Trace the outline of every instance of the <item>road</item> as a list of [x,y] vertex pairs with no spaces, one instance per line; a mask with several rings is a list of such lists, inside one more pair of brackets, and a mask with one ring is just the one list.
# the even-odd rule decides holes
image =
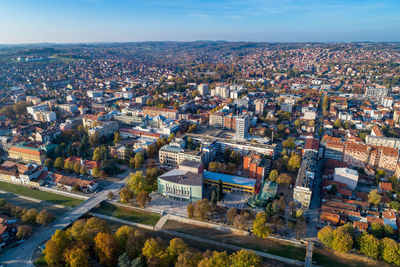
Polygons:
[[75,207],[71,210],[60,217],[53,223],[50,226],[43,228],[32,236],[24,243],[14,248],[7,251],[0,256],[0,262],[8,267],[14,267],[33,266],[31,259],[34,251],[39,246],[51,238],[51,235],[58,229],[64,229],[83,215],[107,198],[107,193],[110,192],[116,193],[120,189],[124,182],[120,183],[114,183],[104,190]]

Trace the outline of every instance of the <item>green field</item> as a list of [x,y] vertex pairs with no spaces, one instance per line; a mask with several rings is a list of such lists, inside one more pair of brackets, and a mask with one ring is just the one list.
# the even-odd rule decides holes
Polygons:
[[12,193],[19,195],[25,196],[55,204],[72,207],[80,204],[83,200],[56,194],[38,190],[33,190],[26,186],[13,184],[4,182],[0,182],[0,190],[6,191]]
[[34,261],[34,265],[37,267],[43,267],[48,266],[44,258],[44,254],[41,255],[41,256]]
[[142,212],[136,211],[132,209],[119,207],[107,202],[103,202],[100,206],[101,207],[93,209],[93,213],[94,212],[110,216],[117,218],[134,222],[153,226],[157,223],[160,218],[161,217],[157,214],[148,212]]

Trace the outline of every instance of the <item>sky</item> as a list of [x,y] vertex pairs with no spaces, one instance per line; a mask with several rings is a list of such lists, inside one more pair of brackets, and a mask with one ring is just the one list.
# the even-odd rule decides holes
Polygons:
[[245,41],[286,42],[307,42],[400,41],[400,0],[234,0],[178,0],[172,1],[156,0],[5,0],[0,0],[0,44],[39,43],[47,42],[56,43],[113,42],[150,41],[184,41],[207,40]]

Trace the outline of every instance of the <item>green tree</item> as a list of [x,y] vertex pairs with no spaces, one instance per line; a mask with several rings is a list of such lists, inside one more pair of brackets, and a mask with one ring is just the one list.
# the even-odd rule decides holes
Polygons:
[[119,132],[115,132],[114,135],[114,143],[115,145],[121,142],[122,140],[121,136]]
[[390,206],[391,208],[397,210],[395,211],[400,211],[400,202],[398,201],[391,201]]
[[351,250],[353,245],[353,240],[352,236],[345,230],[340,227],[334,231],[334,237],[332,243],[332,249],[333,249],[340,252],[345,253]]
[[266,223],[266,213],[264,212],[259,212],[258,214],[257,212],[256,218],[253,223],[253,233],[258,237],[264,239],[268,237],[270,235],[271,231],[271,230]]
[[127,253],[123,253],[123,254],[119,256],[118,261],[118,262],[117,266],[120,267],[132,267],[132,260],[131,262],[130,258]]
[[273,181],[274,182],[276,181],[279,175],[278,171],[275,169],[271,171],[269,175],[269,180]]
[[287,149],[293,149],[295,146],[294,138],[291,137],[289,138],[288,139],[283,141],[282,144],[283,147]]
[[134,235],[135,230],[131,227],[126,225],[119,227],[116,233],[114,234],[116,242],[117,242],[118,246],[120,252],[124,252],[126,249],[126,245],[129,238]]
[[261,267],[262,265],[262,261],[260,257],[253,252],[251,252],[247,250],[241,249],[243,250],[237,251],[230,256],[231,267],[239,267],[246,266],[257,267]]
[[38,214],[38,211],[34,208],[32,208],[28,210],[22,217],[22,222],[27,223],[35,223],[36,218]]
[[379,193],[377,189],[374,189],[370,191],[368,195],[368,199],[369,203],[370,203],[377,206],[381,201],[382,197]]
[[134,158],[135,162],[135,168],[139,168],[143,166],[144,161],[144,157],[142,153],[137,153]]
[[384,260],[390,264],[400,265],[400,248],[398,243],[392,239],[388,238],[383,238],[381,241],[381,245],[382,257]]
[[96,147],[93,153],[93,155],[92,160],[95,161],[101,161],[102,159],[102,152],[100,147]]
[[334,238],[334,230],[332,226],[328,225],[319,230],[318,234],[318,238],[324,245],[328,247],[332,247],[332,243]]
[[378,239],[372,235],[368,234],[363,234],[360,238],[360,250],[362,253],[368,257],[375,259],[378,259],[379,255],[379,249],[380,243]]
[[60,170],[63,169],[64,163],[64,162],[63,158],[59,157],[57,157],[54,163],[54,167]]
[[379,223],[371,223],[371,232],[376,238],[380,238],[384,237],[384,229],[383,225],[382,225]]
[[334,122],[334,126],[337,130],[338,129],[342,127],[341,121],[342,120],[338,119]]
[[144,186],[145,186],[143,179],[143,173],[142,171],[138,171],[134,173],[130,173],[130,175],[128,178],[128,180],[127,185],[130,190],[136,194],[139,192],[144,190]]
[[387,237],[392,237],[395,233],[393,227],[389,225],[384,225],[384,236]]
[[302,127],[301,126],[301,122],[297,119],[294,123],[294,126],[298,128]]

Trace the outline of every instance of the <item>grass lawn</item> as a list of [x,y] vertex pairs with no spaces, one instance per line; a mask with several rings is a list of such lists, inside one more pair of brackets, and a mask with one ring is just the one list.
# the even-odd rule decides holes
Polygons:
[[34,262],[34,265],[37,267],[43,267],[48,266],[44,258],[44,254],[41,255],[41,256],[37,258]]
[[249,249],[260,251],[279,256],[283,257],[297,260],[304,261],[306,253],[305,248],[296,246],[292,244],[287,242],[279,241],[272,239],[266,239],[264,240],[246,236],[241,236],[223,232],[213,229],[191,225],[177,222],[173,221],[168,221],[164,227],[166,229],[184,233],[230,244]]
[[340,254],[327,249],[318,249],[314,247],[313,256],[313,260],[317,265],[331,267],[341,266],[360,267],[381,266],[379,267],[390,266],[383,262],[376,261],[365,257],[349,254]]
[[26,186],[13,184],[4,182],[0,182],[0,190],[6,191],[12,193],[36,199],[41,200],[55,204],[72,207],[80,204],[83,200],[75,198],[65,196],[38,190],[33,190]]
[[101,207],[93,209],[93,212],[115,217],[121,219],[153,226],[157,223],[160,218],[160,215],[153,213],[136,211],[132,209],[119,207],[107,202],[103,202],[100,206]]

